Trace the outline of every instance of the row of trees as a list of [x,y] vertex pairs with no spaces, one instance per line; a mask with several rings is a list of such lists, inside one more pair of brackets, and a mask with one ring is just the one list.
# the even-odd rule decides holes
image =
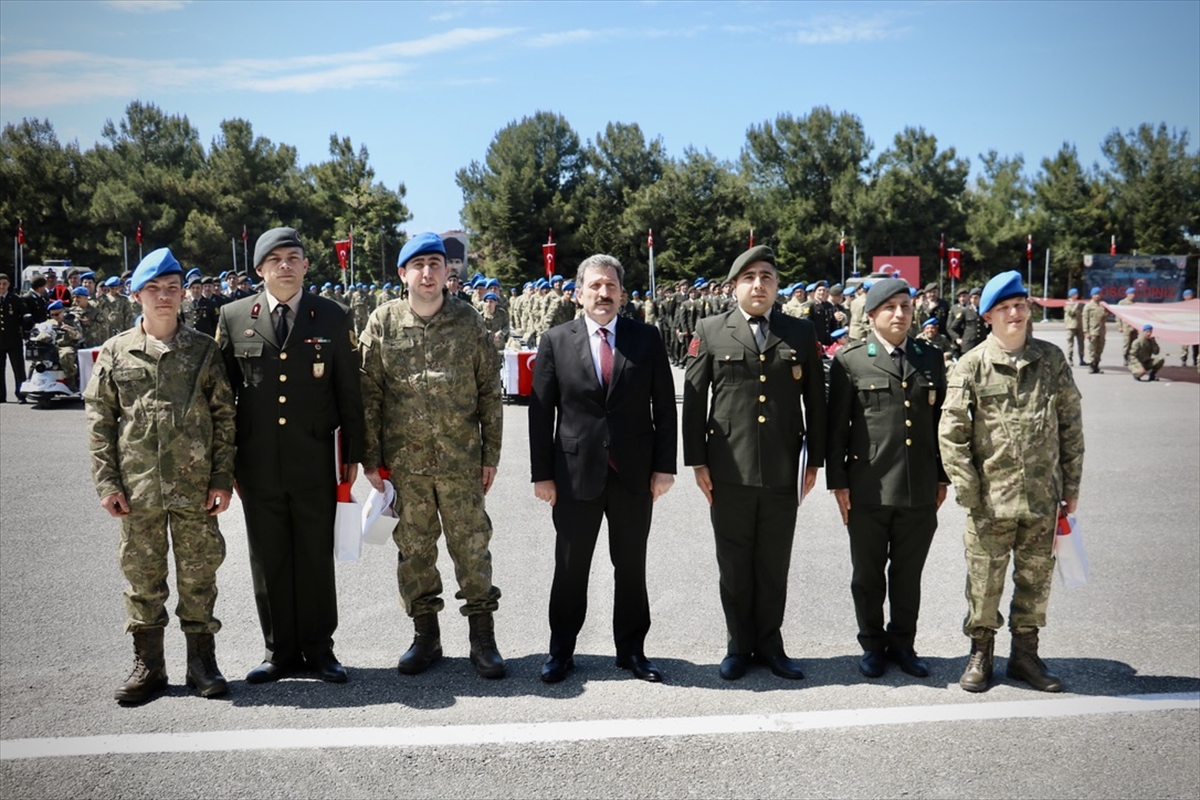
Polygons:
[[474,161],[456,175],[465,200],[463,217],[484,260],[497,274],[514,279],[536,273],[548,228],[554,231],[560,262],[571,263],[590,252],[612,252],[632,271],[635,284],[644,284],[647,264],[646,232],[654,230],[656,273],[668,278],[723,275],[754,229],[755,242],[773,245],[788,279],[839,278],[842,233],[869,269],[871,255],[921,255],[927,277],[937,268],[940,237],[964,252],[964,279],[977,282],[1002,269],[1024,269],[1027,237],[1033,235],[1040,268],[1045,247],[1051,248],[1053,287],[1058,291],[1079,278],[1084,253],[1108,252],[1114,234],[1122,253],[1192,254],[1200,241],[1200,154],[1188,151],[1188,134],[1146,124],[1128,133],[1113,130],[1102,142],[1107,167],[1082,165],[1074,145],[1067,142],[1029,178],[1024,157],[986,153],[972,182],[969,162],[921,127],[904,128],[878,156],[857,115],[818,107],[800,118],[787,113],[749,128],[738,164],[725,162],[690,146],[679,159],[669,158],[660,139],[647,140],[637,124],[612,123],[585,144],[561,115],[540,111],[499,131],[482,162]]
[[100,143],[85,151],[74,143],[61,145],[49,120],[28,120],[5,126],[0,142],[0,213],[7,230],[15,232],[20,219],[27,238],[26,264],[52,258],[71,258],[73,262],[98,267],[110,274],[121,271],[126,243],[133,263],[137,258],[136,231],[141,230],[144,243],[151,248],[168,244],[184,264],[214,273],[232,268],[234,252],[243,271],[243,225],[253,235],[276,225],[289,225],[303,231],[317,274],[332,278],[336,271],[333,241],[345,238],[353,225],[357,259],[377,267],[389,252],[393,260],[404,240],[402,225],[412,217],[404,202],[404,184],[393,190],[376,181],[365,145],[355,150],[349,137],[330,136],[330,160],[301,167],[294,147],[254,135],[250,121],[227,119],[207,150],[186,116],[167,115],[155,105],[133,102],[119,123],[106,122]]
[[[1078,280],[1082,253],[1107,252],[1112,235],[1123,253],[1194,254],[1200,233],[1200,154],[1189,151],[1188,133],[1146,124],[1128,132],[1111,131],[1101,144],[1107,164],[1085,166],[1070,142],[1042,161],[1031,178],[1024,157],[985,153],[973,181],[969,162],[921,127],[904,128],[877,156],[858,116],[818,106],[799,118],[787,113],[750,127],[737,164],[691,146],[674,159],[659,138],[648,139],[637,124],[612,123],[585,142],[562,115],[544,111],[511,123],[497,133],[483,157],[456,173],[464,199],[463,216],[478,268],[511,284],[541,274],[541,245],[552,230],[561,264],[572,265],[591,252],[612,252],[628,267],[630,285],[646,285],[648,229],[654,230],[656,271],[662,279],[723,275],[754,229],[755,241],[775,247],[788,280],[840,277],[842,233],[866,266],[871,255],[921,255],[927,277],[933,275],[940,238],[964,251],[964,279],[974,283],[999,270],[1024,267],[1026,236],[1033,234],[1040,267],[1044,247],[1052,249],[1052,290]],[[113,270],[122,258],[122,238],[141,226],[147,243],[170,242],[185,262],[213,272],[230,265],[230,238],[282,223],[304,230],[318,278],[337,274],[332,244],[354,227],[357,261],[376,267],[395,257],[409,219],[403,183],[393,190],[376,181],[365,145],[355,150],[349,139],[331,135],[329,161],[299,166],[295,148],[255,136],[248,120],[226,120],[207,150],[186,117],[167,115],[155,106],[134,101],[119,124],[106,123],[101,142],[88,150],[59,142],[49,121],[29,120],[5,127],[0,142],[0,216],[12,231],[21,217],[30,236],[29,262],[61,256]]]

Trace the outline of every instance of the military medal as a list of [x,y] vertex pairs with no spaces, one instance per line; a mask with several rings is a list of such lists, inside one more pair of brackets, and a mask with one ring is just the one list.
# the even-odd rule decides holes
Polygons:
[[325,363],[320,361],[312,363],[312,373],[314,378],[322,378],[325,372]]
[[803,365],[799,364],[794,364],[791,369],[794,380],[801,380],[803,373]]

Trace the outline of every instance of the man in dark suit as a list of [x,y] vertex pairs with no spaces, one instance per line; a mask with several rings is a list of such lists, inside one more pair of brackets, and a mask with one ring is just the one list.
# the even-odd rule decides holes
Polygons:
[[[944,358],[940,349],[907,336],[914,309],[907,282],[897,278],[875,282],[867,295],[865,310],[872,327],[865,341],[853,343],[837,353],[830,370],[829,423],[826,477],[848,527],[853,571],[851,586],[859,630],[858,639],[864,651],[859,670],[871,679],[884,674],[887,659],[897,663],[905,673],[922,678],[929,676],[927,664],[915,654],[914,644],[920,601],[921,574],[937,525],[937,511],[944,499],[949,481],[940,462],[937,429],[947,385]],[[883,602],[890,599],[891,620],[885,628]]]
[[537,498],[551,503],[556,533],[556,565],[549,606],[551,636],[549,657],[541,672],[543,682],[560,682],[574,666],[573,652],[586,615],[589,570],[602,518],[607,518],[610,553],[615,573],[614,634],[618,666],[645,681],[660,682],[663,674],[644,655],[644,641],[651,623],[646,582],[646,554],[653,502],[672,487],[676,468],[677,424],[674,386],[666,349],[655,327],[617,316],[625,272],[613,256],[594,255],[582,262],[576,278],[585,315],[548,331],[540,338],[529,408],[529,429],[532,480]]
[[[263,234],[255,245],[255,264],[266,291],[223,305],[217,333],[237,402],[237,450],[235,475],[245,514],[254,590],[266,648],[265,661],[246,676],[249,683],[271,682],[307,666],[328,682],[344,682],[348,675],[331,650],[337,615],[333,552],[337,481],[354,483],[365,437],[358,350],[351,316],[343,306],[302,291],[309,264],[296,230],[278,227]],[[335,432],[340,426],[340,475],[334,474]]]
[[[689,345],[683,403],[684,463],[694,468],[696,481],[710,504],[720,578],[720,591],[728,632],[728,651],[720,666],[720,676],[731,681],[743,677],[752,656],[770,668],[775,675],[792,680],[804,677],[797,662],[787,657],[781,634],[798,501],[811,489],[824,458],[826,406],[822,360],[813,326],[809,321],[788,316],[773,307],[778,293],[778,274],[772,249],[757,245],[736,258],[727,278],[734,282],[737,305],[727,312],[701,321]],[[800,474],[801,450],[807,444],[807,468]]]
[[22,318],[25,312],[23,301],[11,288],[11,280],[7,274],[0,274],[0,402],[8,402],[6,361],[11,365],[18,402],[24,403],[24,396],[20,391],[22,383],[26,380]]

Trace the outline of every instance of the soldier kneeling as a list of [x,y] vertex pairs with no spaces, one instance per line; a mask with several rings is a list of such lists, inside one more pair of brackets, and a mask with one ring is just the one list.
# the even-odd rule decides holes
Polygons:
[[216,571],[225,558],[225,545],[215,517],[227,509],[231,498],[235,447],[235,406],[218,345],[213,339],[177,322],[183,295],[181,266],[166,247],[147,255],[133,274],[132,289],[143,310],[140,324],[109,339],[104,345],[85,393],[93,476],[103,509],[121,521],[119,562],[130,587],[126,590],[127,629],[134,637],[134,664],[131,674],[114,695],[122,704],[146,701],[168,686],[164,655],[169,541],[176,558],[178,603],[176,608],[187,642],[187,685],[207,698],[227,693],[228,685],[215,663],[214,636],[221,626],[213,614],[217,594]]

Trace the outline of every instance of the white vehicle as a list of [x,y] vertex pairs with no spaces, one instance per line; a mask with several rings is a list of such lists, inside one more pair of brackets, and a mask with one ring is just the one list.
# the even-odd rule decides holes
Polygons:
[[36,324],[25,336],[25,353],[29,378],[20,385],[19,393],[38,408],[46,408],[56,400],[82,400],[82,394],[69,386],[59,360],[56,334],[52,321]]

